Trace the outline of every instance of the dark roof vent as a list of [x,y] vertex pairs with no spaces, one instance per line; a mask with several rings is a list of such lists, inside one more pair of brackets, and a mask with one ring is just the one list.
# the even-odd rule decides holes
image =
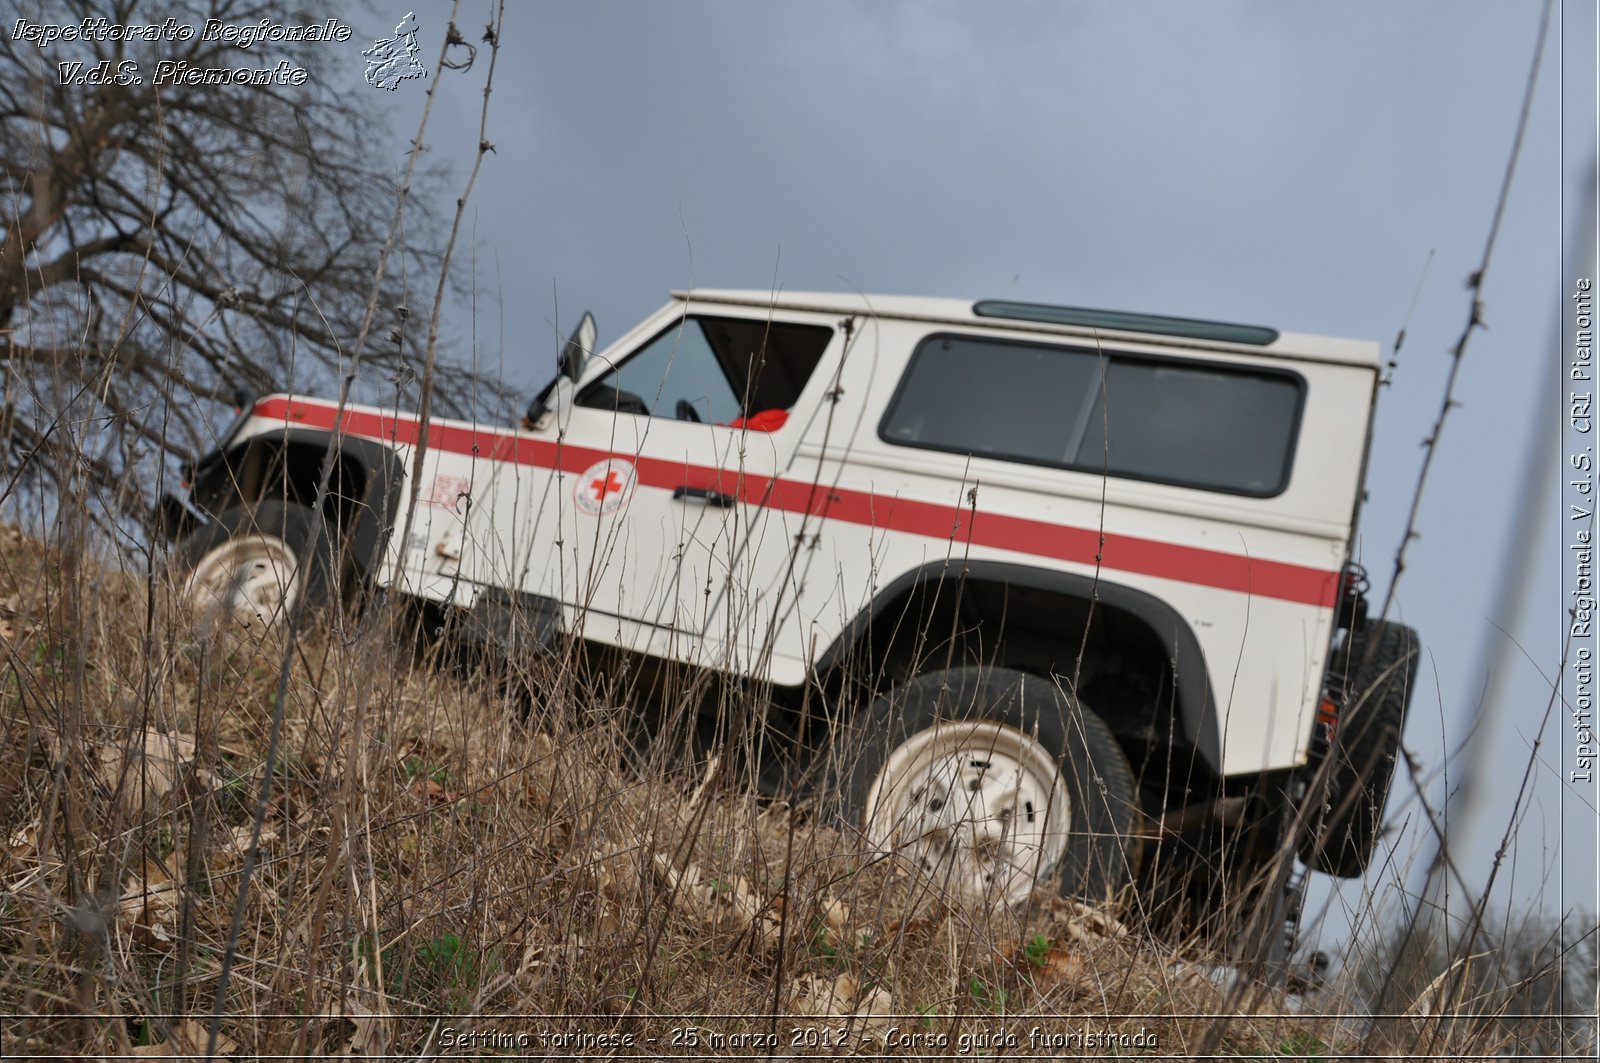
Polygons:
[[1271,328],[1155,315],[984,299],[974,304],[972,312],[978,316],[1131,332],[1138,332],[1257,346],[1269,346],[1279,338],[1279,332]]

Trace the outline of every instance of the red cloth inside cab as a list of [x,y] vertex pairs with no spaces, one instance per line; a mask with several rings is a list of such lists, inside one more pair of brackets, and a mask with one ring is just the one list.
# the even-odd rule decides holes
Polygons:
[[757,412],[746,417],[739,417],[730,422],[729,427],[742,428],[752,431],[771,432],[780,428],[787,422],[789,411],[782,409],[770,409]]

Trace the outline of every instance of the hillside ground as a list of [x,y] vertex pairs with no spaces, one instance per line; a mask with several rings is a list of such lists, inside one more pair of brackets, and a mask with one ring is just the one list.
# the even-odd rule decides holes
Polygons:
[[1429,1045],[1434,1054],[1486,1055],[1519,1042],[1495,1022],[1428,1019],[1425,1007],[1387,1025],[1342,1019],[1330,998],[1294,1012],[1279,989],[1198,976],[1199,947],[1156,938],[1122,909],[1085,907],[1040,887],[1023,909],[974,911],[942,904],[929,888],[801,806],[752,797],[716,757],[693,759],[630,742],[630,712],[558,668],[522,683],[462,670],[434,641],[409,639],[393,613],[315,619],[300,635],[200,632],[170,608],[162,553],[102,562],[0,528],[0,830],[0,1010],[5,1054],[98,1057],[204,1053],[213,1032],[220,1055],[790,1058],[870,1055],[1206,1058],[1324,1058]]

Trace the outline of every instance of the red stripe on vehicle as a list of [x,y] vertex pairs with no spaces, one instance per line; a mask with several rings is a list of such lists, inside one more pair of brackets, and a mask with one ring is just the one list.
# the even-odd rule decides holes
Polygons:
[[[619,457],[634,463],[642,486],[671,490],[684,485],[687,477],[704,481],[687,485],[738,494],[743,500],[783,510],[959,543],[977,545],[1064,561],[1329,608],[1337,599],[1338,572],[1223,552],[1013,516],[793,480],[779,479],[571,445],[452,424],[433,423],[428,434],[428,446],[442,451],[576,473],[606,458]],[[342,417],[343,432],[400,445],[416,445],[420,431],[417,419],[348,409]],[[275,396],[256,404],[256,416],[330,431],[334,429],[336,407]]]

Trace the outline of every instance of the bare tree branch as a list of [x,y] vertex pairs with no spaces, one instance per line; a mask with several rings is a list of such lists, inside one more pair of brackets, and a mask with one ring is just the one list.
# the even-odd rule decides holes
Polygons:
[[[47,50],[26,39],[0,38],[0,361],[15,386],[9,416],[28,428],[8,437],[13,457],[25,439],[38,439],[69,397],[79,421],[111,435],[95,444],[104,455],[137,451],[156,463],[189,455],[235,390],[333,389],[351,364],[355,342],[370,326],[370,310],[405,304],[404,277],[432,275],[442,264],[443,233],[424,218],[409,217],[396,251],[405,261],[372,301],[373,267],[386,243],[408,151],[403,141],[387,140],[375,109],[386,93],[351,94],[337,84],[351,72],[332,64],[343,53],[318,42],[274,43],[271,57],[196,33],[187,42],[55,41]],[[285,58],[308,72],[303,85],[156,84],[156,62],[169,59],[199,68],[267,65]],[[230,24],[306,22],[307,16],[286,0],[177,0],[162,11],[195,28],[214,17]],[[402,363],[422,361],[415,340],[377,346],[362,359],[354,397],[377,400]],[[475,390],[499,402],[504,393],[442,358],[431,398],[446,413],[465,413]],[[72,85],[56,64],[134,63],[139,83]],[[71,0],[21,13],[37,21],[68,22],[106,15],[104,3]],[[113,482],[155,482],[154,469],[112,469]],[[118,5],[114,21],[147,22],[133,5]],[[85,394],[74,387],[89,379],[102,382]],[[122,435],[141,446],[111,446]],[[438,185],[424,174],[423,195]]]

